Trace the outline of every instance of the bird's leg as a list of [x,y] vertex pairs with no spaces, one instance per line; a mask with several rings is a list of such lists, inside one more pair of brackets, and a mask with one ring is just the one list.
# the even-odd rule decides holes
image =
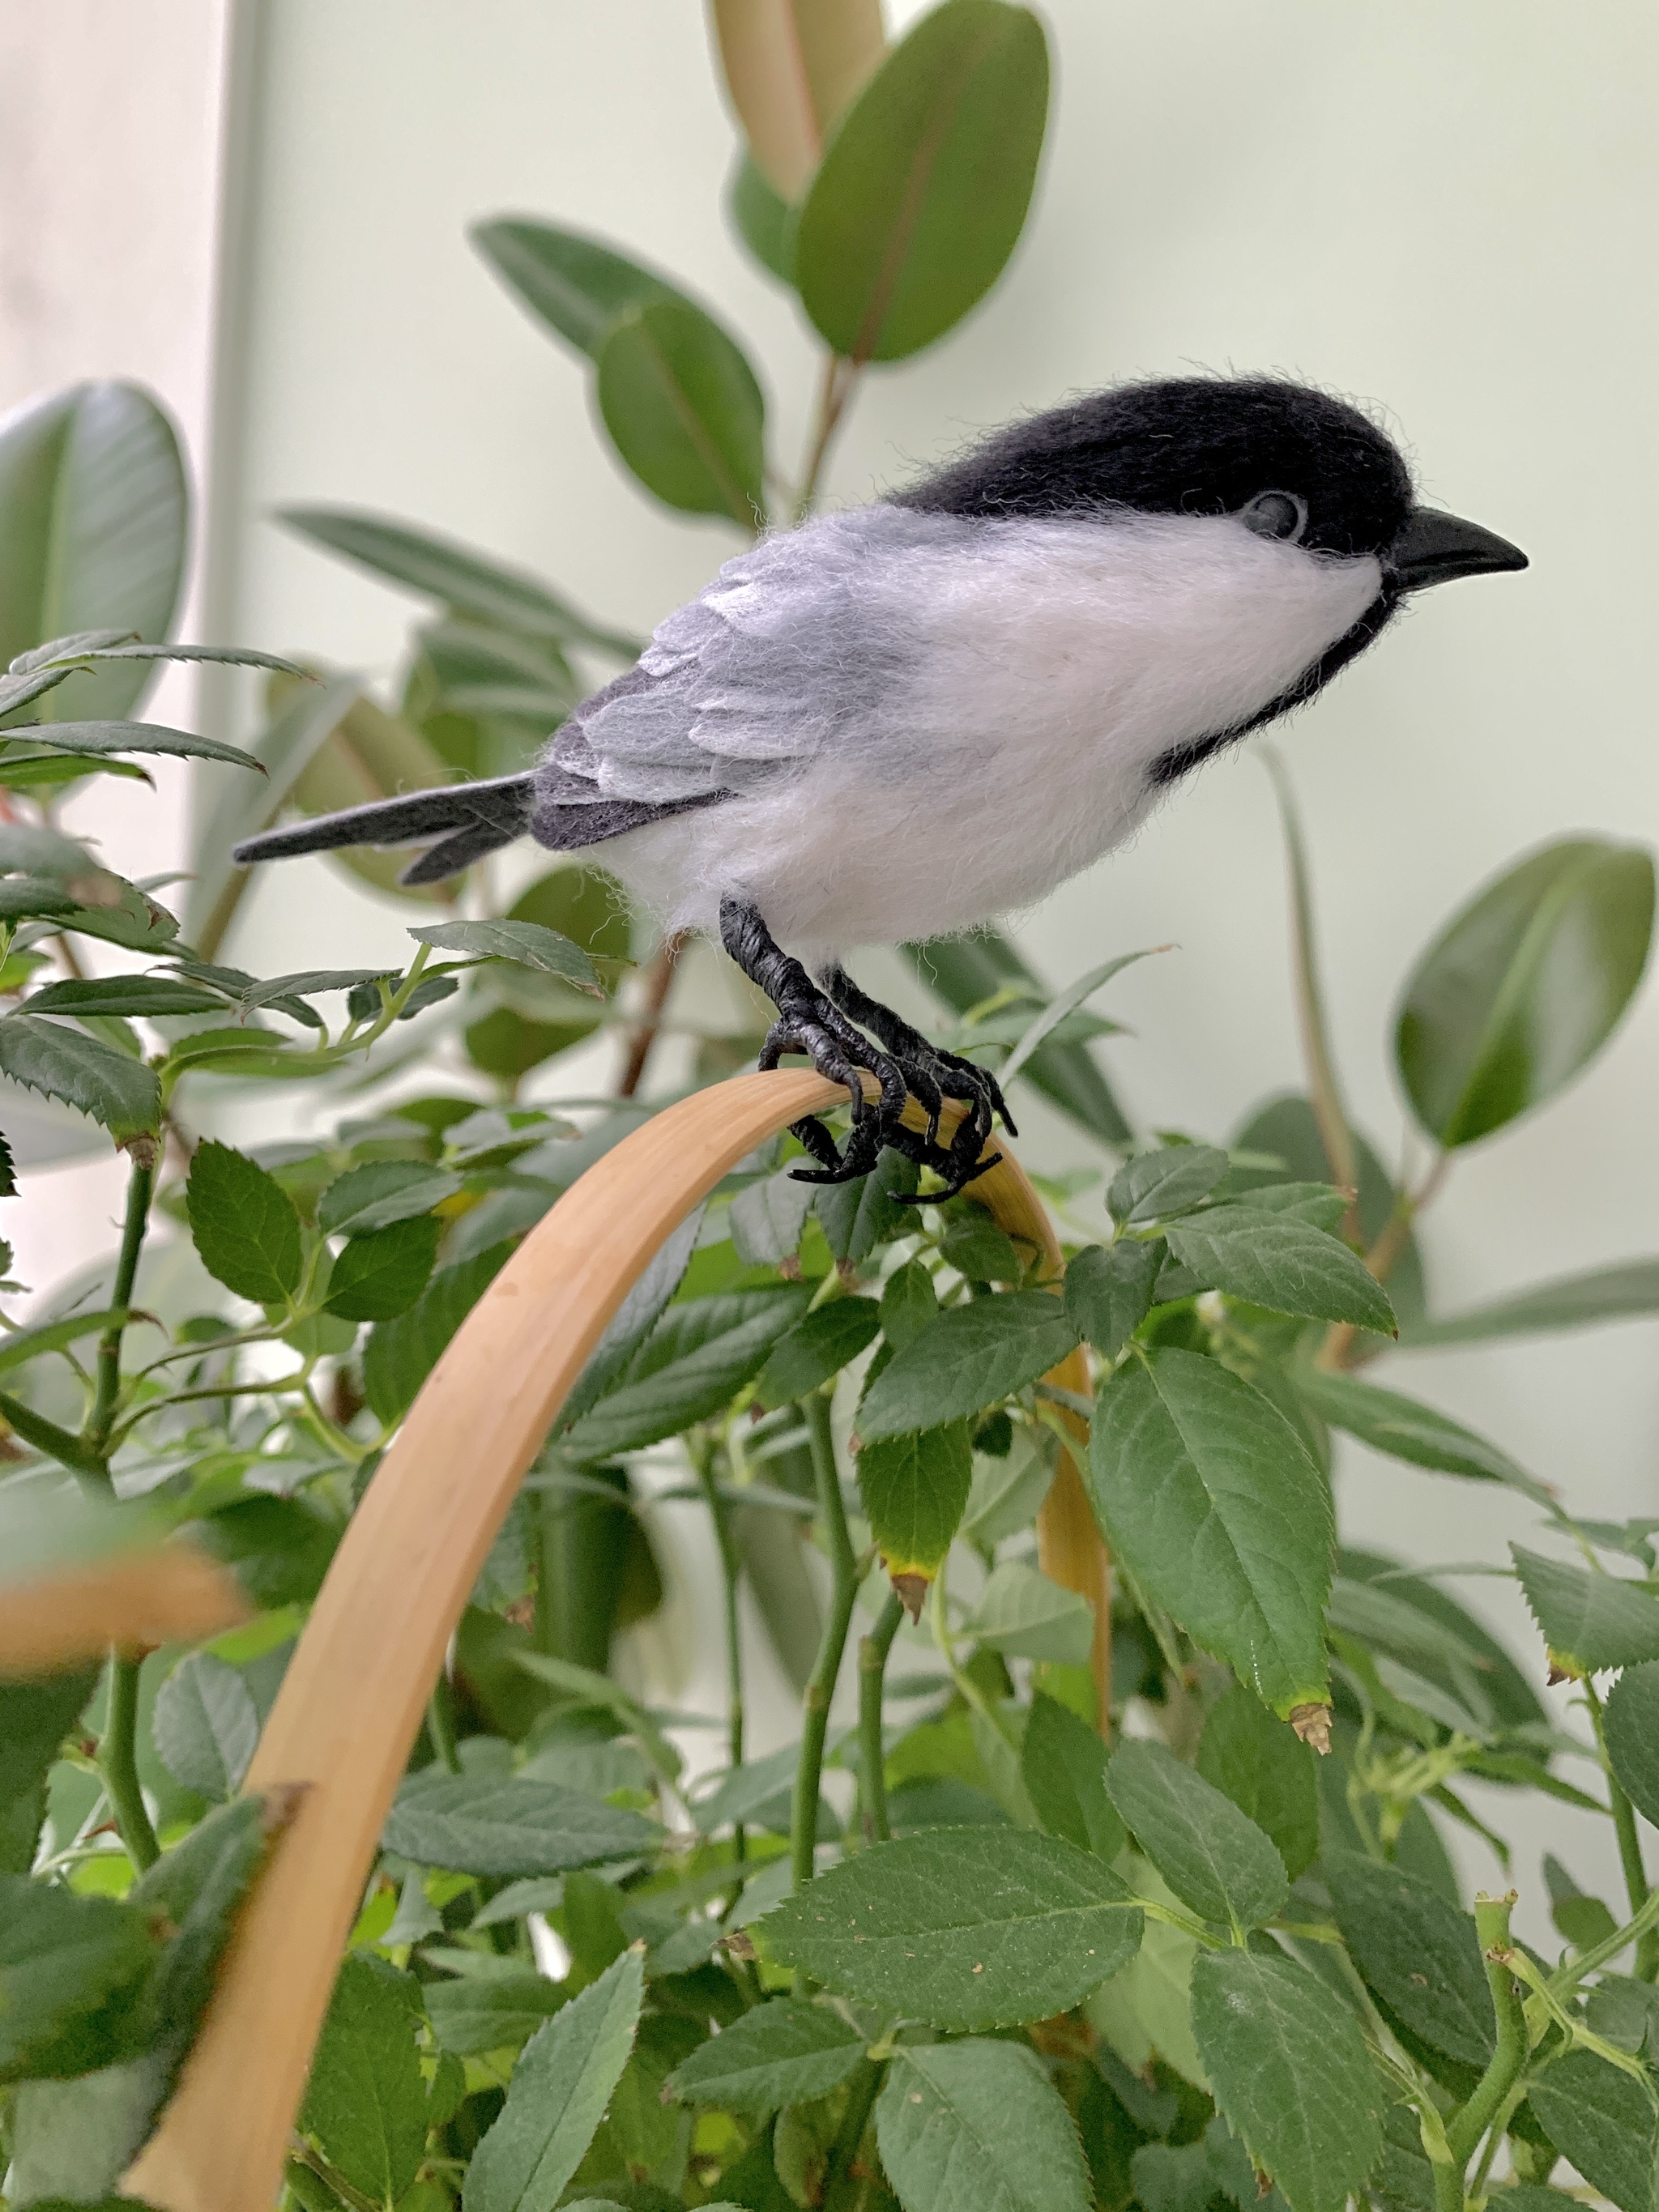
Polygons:
[[945,1096],[965,1101],[969,1108],[956,1131],[947,1153],[950,1166],[944,1171],[954,1194],[981,1170],[980,1155],[991,1132],[993,1115],[999,1117],[1011,1135],[1018,1133],[994,1075],[969,1060],[937,1047],[890,1008],[870,997],[836,964],[824,970],[822,981],[827,992],[842,1011],[874,1034],[902,1067],[909,1088],[930,1115],[926,1139],[937,1149],[939,1109]]
[[[901,1120],[910,1087],[906,1069],[860,1032],[802,965],[779,948],[757,909],[745,900],[726,896],[720,903],[720,934],[727,954],[777,1007],[779,1018],[769,1030],[758,1058],[763,1069],[775,1067],[786,1053],[799,1053],[809,1058],[819,1073],[848,1088],[854,1125],[844,1152],[839,1154],[828,1129],[811,1116],[791,1125],[792,1132],[819,1164],[822,1173],[795,1170],[797,1180],[829,1183],[848,1181],[870,1171],[885,1145],[945,1171],[951,1158],[937,1144],[904,1127]],[[866,1099],[861,1077],[864,1070],[874,1077],[881,1092],[878,1102]]]

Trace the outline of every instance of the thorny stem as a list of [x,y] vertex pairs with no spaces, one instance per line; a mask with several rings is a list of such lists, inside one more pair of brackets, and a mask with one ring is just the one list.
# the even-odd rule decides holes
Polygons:
[[803,1401],[819,1504],[832,1567],[832,1593],[814,1671],[805,1693],[802,1746],[795,1778],[792,1812],[792,1887],[798,1892],[812,1879],[823,1757],[830,1705],[842,1662],[858,1581],[858,1565],[848,1528],[830,1425],[830,1401],[820,1390]]
[[883,1709],[885,1666],[905,1608],[896,1592],[890,1591],[874,1629],[860,1639],[859,1656],[860,1780],[863,1819],[872,1841],[889,1841],[890,1833],[885,1789]]
[[144,1802],[136,1764],[137,1716],[141,1660],[137,1655],[111,1652],[107,1717],[97,1760],[122,1839],[136,1869],[142,1874],[160,1856],[160,1848]]
[[645,973],[645,996],[639,1023],[630,1037],[627,1059],[617,1085],[617,1096],[627,1100],[636,1096],[649,1057],[660,1030],[665,1004],[676,977],[678,963],[687,939],[683,933],[666,935]]
[[[135,1158],[130,1174],[122,1239],[112,1295],[112,1306],[124,1315],[130,1306],[147,1226],[155,1176],[154,1164],[141,1164]],[[117,1321],[105,1332],[98,1346],[94,1402],[82,1439],[100,1457],[106,1453],[114,1422],[120,1383],[120,1362],[124,1322]]]
[[1513,1891],[1498,1899],[1478,1897],[1474,1907],[1477,1939],[1482,1954],[1497,2021],[1497,2039],[1492,2056],[1479,2082],[1447,2130],[1447,2140],[1460,2181],[1468,2160],[1516,2081],[1528,2053],[1528,2036],[1524,2014],[1513,1976],[1510,1917],[1516,1899]]
[[[714,1446],[711,1437],[701,1434],[691,1440],[690,1455],[696,1476],[709,1510],[721,1565],[727,1689],[727,1763],[733,1770],[743,1764],[744,1753],[744,1712],[738,1595],[740,1558],[732,1529],[729,1503],[721,1496],[714,1471]],[[738,1822],[734,1832],[734,1858],[741,1863],[747,1855],[744,1826]]]
[[[1595,1734],[1600,1760],[1605,1773],[1622,1869],[1632,1914],[1640,1916],[1650,1896],[1633,1808],[1614,1771],[1606,1742],[1602,1705],[1589,1674],[1582,1683]],[[1635,1963],[1636,1978],[1652,1981],[1659,1958],[1653,1930],[1645,1929],[1638,1941]]]
[[793,520],[799,525],[811,512],[825,461],[847,405],[857,385],[862,365],[832,353],[826,356],[818,392],[814,426],[794,509]]

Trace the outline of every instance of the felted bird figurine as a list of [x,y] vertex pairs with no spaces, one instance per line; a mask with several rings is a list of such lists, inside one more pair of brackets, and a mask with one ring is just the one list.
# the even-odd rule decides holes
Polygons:
[[[904,491],[763,538],[659,625],[638,664],[582,703],[526,773],[418,793],[265,832],[235,848],[243,864],[347,846],[428,845],[402,880],[435,883],[525,833],[556,853],[603,847],[603,863],[669,927],[710,933],[778,1009],[759,1064],[798,1053],[850,1091],[854,1126],[842,1152],[820,1121],[796,1125],[824,1183],[864,1174],[889,1144],[936,1169],[954,1192],[976,1174],[994,1114],[1013,1128],[994,1077],[938,1047],[854,983],[841,963],[845,948],[957,933],[1032,902],[1124,841],[1166,791],[1218,751],[1309,700],[1382,632],[1408,594],[1449,579],[1528,566],[1517,548],[1479,526],[1415,503],[1409,467],[1390,437],[1358,410],[1312,387],[1266,378],[1185,378],[1125,385],[1011,424]],[[946,1095],[969,1105],[947,1147],[938,1136]],[[929,1115],[925,1134],[901,1124],[908,1093]]]

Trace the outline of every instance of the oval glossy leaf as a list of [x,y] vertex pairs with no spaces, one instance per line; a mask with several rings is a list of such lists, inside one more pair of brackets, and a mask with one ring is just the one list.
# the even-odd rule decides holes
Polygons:
[[1396,1328],[1393,1309],[1382,1286],[1346,1243],[1295,1216],[1248,1204],[1215,1206],[1170,1224],[1165,1232],[1169,1249],[1205,1288],[1216,1289],[1278,1312],[1357,1326],[1393,1335]]
[[471,1875],[516,1876],[556,1873],[651,1852],[661,1840],[661,1830],[636,1814],[556,1784],[514,1777],[456,1776],[428,1771],[405,1782],[388,1816],[383,1838],[385,1848],[420,1864]]
[[1071,2115],[1035,2052],[1022,2045],[988,2039],[950,2045],[907,2045],[896,2052],[876,2111],[878,2142],[884,2169],[905,2212],[1086,2212],[1094,2200],[1081,2145]]
[[158,1128],[161,1116],[160,1085],[155,1073],[141,1060],[46,1017],[18,1013],[0,1019],[0,1074],[76,1109],[106,1128],[118,1145]]
[[793,283],[796,210],[772,185],[750,155],[744,154],[727,187],[726,208],[734,228],[759,264],[786,284]]
[[1115,1809],[1171,1889],[1203,1917],[1244,1930],[1271,1919],[1289,1896],[1285,1868],[1272,1841],[1222,1793],[1157,1742],[1121,1743],[1107,1768],[1106,1786]]
[[802,1970],[833,1990],[944,2028],[974,2031],[1044,2017],[1068,2009],[1132,1958],[1140,1941],[1142,1916],[1123,1883],[1099,1860],[1054,1838],[1024,1832],[940,1829],[861,1851],[773,1910],[754,1929],[772,1959]]
[[246,1155],[213,1139],[197,1146],[185,1189],[187,1213],[198,1252],[208,1272],[237,1295],[262,1304],[281,1304],[299,1287],[302,1265],[301,1225],[294,1204],[272,1176]]
[[1282,1718],[1301,1704],[1329,1701],[1322,1620],[1330,1586],[1332,1525],[1329,1495],[1319,1470],[1288,1421],[1259,1393],[1212,1359],[1176,1350],[1158,1350],[1103,1384],[1097,1406],[1086,1477],[1101,1528],[1147,1592],[1204,1646],[1225,1660]]
[[1626,1668],[1611,1690],[1605,1707],[1604,1725],[1608,1753],[1616,1777],[1637,1809],[1650,1822],[1659,1820],[1659,1663],[1650,1662]]
[[1399,1393],[1341,1374],[1330,1373],[1308,1365],[1297,1365],[1290,1370],[1300,1395],[1322,1419],[1378,1450],[1406,1462],[1474,1480],[1499,1482],[1545,1505],[1553,1504],[1551,1491],[1497,1447],[1449,1418]]
[[236,1668],[207,1651],[189,1654],[161,1685],[155,1697],[151,1727],[156,1753],[176,1782],[215,1802],[228,1799],[240,1785],[257,1746],[260,1718],[245,1678]]
[[528,218],[501,217],[475,226],[470,234],[472,244],[534,316],[576,349],[597,359],[607,335],[625,315],[652,302],[683,297],[667,280],[589,236]]
[[1142,1225],[1184,1213],[1202,1202],[1229,1172],[1228,1154],[1210,1146],[1172,1145],[1133,1157],[1115,1175],[1108,1190],[1107,1203],[1115,1220],[1125,1227]]
[[375,2204],[392,2204],[412,2185],[425,2148],[427,2102],[415,2039],[419,2000],[417,1985],[381,1960],[349,1954],[341,1967],[316,2048],[300,2123],[343,2179]]
[[1057,1700],[1040,1692],[1034,1695],[1022,1745],[1021,1777],[1044,1831],[1111,1863],[1127,1840],[1123,1826],[1108,1796],[1105,1786],[1106,1747],[1097,1731]]
[[996,1565],[962,1625],[963,1632],[1007,1655],[1072,1665],[1085,1664],[1093,1643],[1094,1612],[1086,1599],[1053,1581],[1029,1562],[1011,1559]]
[[865,1443],[856,1459],[859,1490],[872,1535],[890,1576],[933,1577],[947,1553],[965,1512],[973,1473],[972,1451],[966,1423],[955,1422],[939,1428]]
[[752,369],[742,351],[714,319],[687,301],[661,298],[632,310],[607,332],[598,356],[597,397],[601,415],[617,453],[639,481],[664,503],[682,512],[727,515],[746,530],[758,529],[765,520],[764,402]]
[[514,2068],[506,2101],[471,2157],[462,2194],[463,2212],[553,2212],[596,2133],[632,2051],[644,1990],[642,1955],[631,1948],[534,2036]]
[[422,1293],[431,1275],[444,1224],[432,1215],[422,1215],[351,1237],[336,1260],[330,1277],[326,1310],[348,1321],[376,1322],[390,1319],[408,1310]]
[[801,1316],[811,1293],[803,1285],[718,1295],[670,1307],[623,1370],[615,1387],[559,1437],[560,1449],[570,1459],[593,1461],[658,1442],[715,1413],[763,1367],[774,1347]]
[[679,2101],[764,2113],[829,2094],[855,2071],[864,2057],[865,2042],[836,2013],[825,2007],[781,1998],[754,2008],[690,2055],[669,2077],[665,2087]]
[[1338,2212],[1370,2172],[1381,2144],[1382,2091],[1353,2013],[1305,1967],[1284,1957],[1232,1948],[1204,1952],[1194,1962],[1191,1982],[1192,2023],[1196,2043],[1218,2106],[1259,2166],[1277,2185],[1293,2212]]
[[1563,1674],[1582,1675],[1659,1659],[1659,1592],[1644,1583],[1550,1559],[1511,1544],[1510,1552],[1529,1607],[1545,1638],[1553,1667]]
[[1385,1865],[1354,1852],[1329,1853],[1324,1863],[1334,1914],[1348,1952],[1368,1985],[1395,2017],[1436,2051],[1476,2069],[1485,2068],[1495,2045],[1494,2011],[1473,1918],[1403,1867]]
[[1607,1042],[1641,981],[1651,936],[1655,894],[1653,864],[1647,852],[1601,840],[1569,838],[1530,856],[1476,896],[1426,952],[1407,986],[1396,1032],[1396,1060],[1408,1098],[1424,1129],[1449,1149],[1474,1142],[1547,1099],[1567,1085]]
[[[0,420],[0,665],[45,642],[94,630],[161,641],[171,627],[184,572],[189,498],[178,441],[169,419],[148,394],[131,383],[101,381],[73,386]],[[131,711],[151,675],[150,664],[132,659],[77,675],[30,713],[30,720],[116,719]]]
[[1209,1712],[1197,1751],[1197,1772],[1233,1802],[1273,1842],[1291,1880],[1297,1881],[1317,1856],[1319,1849],[1319,1806],[1315,1753],[1284,1721],[1273,1715],[1250,1690],[1239,1684],[1227,1692]]
[[1030,200],[1047,120],[1049,79],[1046,41],[1036,15],[998,0],[945,0],[893,50],[844,116],[805,197],[797,228],[794,276],[808,314],[835,351],[855,361],[897,360],[921,349],[957,324],[994,284],[1017,246]]
[[860,1407],[857,1425],[863,1439],[899,1435],[971,1416],[1036,1381],[1076,1347],[1076,1332],[1060,1299],[1046,1292],[1022,1291],[991,1295],[941,1312],[923,1332],[904,1346],[872,1384]]

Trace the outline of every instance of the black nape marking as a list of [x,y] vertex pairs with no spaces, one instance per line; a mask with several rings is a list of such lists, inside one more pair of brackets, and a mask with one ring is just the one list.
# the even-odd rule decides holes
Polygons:
[[1010,426],[896,498],[896,503],[917,510],[984,518],[1050,517],[1126,507],[1143,514],[1233,514],[1266,490],[1283,490],[1307,502],[1306,548],[1345,556],[1382,554],[1413,504],[1410,471],[1391,440],[1357,410],[1324,393],[1279,379],[1193,379],[1151,381],[1103,392]]

